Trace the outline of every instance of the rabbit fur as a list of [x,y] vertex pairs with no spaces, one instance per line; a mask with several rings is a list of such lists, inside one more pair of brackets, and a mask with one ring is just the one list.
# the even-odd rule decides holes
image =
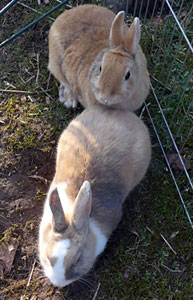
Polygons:
[[78,100],[85,108],[99,103],[116,108],[133,111],[137,110],[142,104],[148,95],[150,82],[146,64],[146,59],[139,44],[140,40],[140,26],[139,19],[135,18],[129,29],[124,22],[125,11],[120,12],[116,15],[111,11],[104,7],[93,5],[82,5],[63,12],[55,21],[52,25],[49,32],[49,63],[48,67],[50,71],[57,79],[60,83],[59,94],[59,100],[64,103],[67,107],[76,107]]
[[144,177],[150,161],[151,151],[150,139],[148,130],[142,121],[132,112],[104,107],[97,105],[88,108],[72,121],[62,133],[57,146],[56,172],[48,192],[44,207],[39,233],[39,255],[45,274],[54,285],[62,287],[67,285],[85,275],[92,267],[97,257],[104,249],[109,237],[120,221],[122,213],[122,205],[128,194],[140,181]]

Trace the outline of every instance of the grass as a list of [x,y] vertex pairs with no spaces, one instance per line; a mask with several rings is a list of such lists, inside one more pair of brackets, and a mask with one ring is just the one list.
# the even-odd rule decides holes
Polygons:
[[[12,273],[3,279],[0,294],[8,299],[32,299],[32,295],[38,299],[92,299],[97,291],[96,299],[115,300],[133,299],[138,300],[160,299],[191,300],[193,295],[193,274],[192,231],[188,222],[172,179],[168,171],[156,140],[153,134],[149,120],[144,114],[145,121],[149,126],[152,134],[153,154],[152,163],[146,178],[132,194],[125,204],[123,218],[119,226],[110,239],[106,250],[97,262],[88,279],[93,283],[90,288],[86,287],[82,290],[75,287],[59,290],[42,281],[38,263],[36,263],[31,282],[27,285],[36,254],[27,241],[33,236],[33,244],[37,243],[37,230],[39,221],[40,209],[35,218],[29,218],[24,225],[14,221],[5,231],[1,231],[0,241],[3,243],[13,237],[19,241],[20,245],[18,249]],[[0,76],[2,80],[2,89],[13,89],[32,92],[23,94],[17,93],[0,93],[1,143],[0,159],[1,179],[7,178],[16,172],[22,172],[21,164],[30,149],[38,155],[42,154],[54,162],[55,149],[57,140],[61,132],[75,115],[81,112],[80,108],[75,111],[66,109],[58,101],[58,84],[54,78],[49,76],[47,69],[48,56],[47,41],[47,35],[52,20],[46,19],[3,48],[1,53],[2,59],[0,63]],[[149,72],[160,82],[152,81],[166,117],[170,121],[178,100],[185,87],[186,91],[171,127],[173,134],[177,133],[182,120],[191,100],[191,81],[187,88],[186,83],[191,71],[193,64],[192,58],[188,55],[183,70],[181,61],[186,57],[185,41],[179,46],[180,33],[177,29],[169,52],[167,38],[160,42],[164,26],[160,25],[155,39],[155,27],[151,27],[151,34],[142,40],[142,45],[148,59]],[[3,29],[0,33],[1,40],[13,33],[16,29],[15,24],[20,28],[37,17],[37,14],[17,6],[17,14],[10,11],[4,16]],[[152,95],[149,98],[151,112],[166,150],[172,153],[173,147]],[[190,110],[186,115],[187,118],[177,140],[180,146],[184,142],[191,125],[192,115]],[[46,193],[37,183],[30,189],[35,190],[32,199],[38,205],[42,203]],[[192,136],[185,145],[186,151],[185,155],[190,160],[192,145]],[[33,1],[33,7],[43,11],[48,10],[53,4],[39,6]],[[167,29],[167,37],[172,35],[174,22],[171,17]],[[39,172],[39,166],[33,156],[32,163],[32,173]],[[27,246],[24,253],[28,253],[30,258],[24,267],[24,261],[20,257]],[[183,187],[187,184],[184,175],[176,173]],[[190,191],[185,191],[183,195],[186,203],[190,202]],[[187,31],[189,36],[191,32],[193,18],[191,16]],[[161,72],[165,54],[167,54],[167,61],[166,68]],[[152,36],[154,36],[154,47],[151,57],[149,53],[151,48]],[[147,19],[145,31],[149,31],[150,23]],[[171,69],[171,79],[167,82],[167,73]],[[173,60],[175,51],[177,51],[177,58]],[[23,188],[27,184],[24,179]],[[168,19],[165,15],[164,22]],[[9,21],[14,17],[14,22]]]
[[[149,69],[152,76],[152,83],[154,87],[165,116],[170,126],[173,135],[176,136],[176,140],[179,147],[185,143],[185,147],[191,148],[193,143],[192,136],[186,141],[187,134],[191,128],[192,116],[191,96],[192,94],[192,76],[193,58],[187,44],[174,20],[171,16],[163,16],[164,23],[154,24],[147,20],[144,29],[146,33],[142,42],[144,48],[147,56]],[[154,119],[159,131],[160,136],[163,140],[163,144],[165,144],[168,150],[172,150],[172,143],[167,141],[167,130],[164,126],[162,116],[158,110],[158,114],[154,114]],[[193,24],[193,19],[191,15],[185,17],[181,12],[182,17],[178,16],[185,29],[188,38],[191,39]],[[154,103],[150,106],[154,111]],[[190,8],[190,2],[186,9]],[[151,55],[147,55],[150,51]]]
[[[193,159],[192,155],[193,137],[191,133],[192,127],[192,83],[193,85],[192,76],[193,58],[190,50],[182,34],[175,21],[171,15],[160,16],[160,23],[147,20],[144,26],[144,32],[142,40],[142,45],[148,60],[148,66],[150,73],[153,87],[162,110],[161,112],[152,93],[147,101],[149,110],[151,114],[163,146],[167,156],[177,153],[167,127],[163,120],[163,114],[164,114],[176,144],[183,158],[189,162],[191,167],[188,171],[191,179],[193,175],[192,171]],[[175,179],[183,196],[186,205],[189,211],[190,217],[192,217],[193,213],[190,203],[192,198],[191,188],[185,174],[181,168],[173,169]],[[193,26],[193,18],[191,12],[191,2],[187,2],[185,6],[180,10],[179,8],[175,11],[179,20],[189,39],[191,41],[192,30]]]

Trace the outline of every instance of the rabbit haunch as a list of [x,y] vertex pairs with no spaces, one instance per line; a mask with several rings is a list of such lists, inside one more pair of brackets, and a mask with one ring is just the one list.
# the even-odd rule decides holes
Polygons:
[[66,11],[58,17],[51,27],[49,34],[49,71],[60,81],[59,97],[60,101],[65,103],[67,107],[76,106],[78,100],[85,107],[99,103],[132,111],[137,110],[146,98],[149,92],[149,86],[150,82],[146,64],[146,59],[139,44],[140,40],[140,28],[139,19],[135,18],[129,29],[124,22],[124,11],[120,12],[116,15],[111,11],[106,8],[94,5],[81,5],[77,7]]
[[58,286],[64,286],[84,276],[92,267],[98,255],[104,250],[107,240],[120,221],[122,213],[122,205],[127,195],[140,181],[143,177],[149,164],[151,153],[149,134],[147,128],[139,118],[131,112],[116,110],[98,106],[94,106],[87,109],[71,122],[67,128],[62,134],[58,142],[56,164],[56,171],[46,199],[39,235],[39,248],[40,260],[46,275],[52,283]]

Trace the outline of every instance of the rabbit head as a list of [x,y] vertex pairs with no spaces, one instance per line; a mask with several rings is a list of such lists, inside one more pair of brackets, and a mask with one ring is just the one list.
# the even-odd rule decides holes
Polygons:
[[43,217],[40,225],[39,240],[39,251],[40,261],[43,267],[45,274],[54,285],[61,287],[65,286],[82,277],[90,270],[94,263],[96,258],[104,249],[106,243],[106,239],[103,235],[98,243],[95,237],[100,234],[95,227],[94,223],[88,220],[91,211],[92,199],[92,195],[90,185],[88,181],[84,181],[74,202],[70,202],[65,192],[67,186],[66,183],[52,184],[45,204]]
[[[149,91],[149,76],[146,67],[146,60],[139,45],[140,39],[140,23],[138,18],[135,18],[129,29],[127,27],[124,22],[125,13],[122,11],[117,14],[112,23],[109,36],[109,47],[101,52],[99,54],[92,66],[90,72],[90,82],[92,91],[97,99],[101,104],[110,105],[117,104],[121,102],[126,102],[130,109],[131,110],[136,110],[141,106]],[[139,86],[143,90],[142,95],[138,95]],[[131,100],[130,104],[127,103]]]

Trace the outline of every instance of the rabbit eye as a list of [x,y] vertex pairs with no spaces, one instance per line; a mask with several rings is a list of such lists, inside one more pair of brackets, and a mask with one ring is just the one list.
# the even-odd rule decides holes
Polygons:
[[101,66],[100,66],[99,70],[101,73],[102,69]]
[[125,76],[125,80],[128,80],[130,77],[130,72],[128,71]]

